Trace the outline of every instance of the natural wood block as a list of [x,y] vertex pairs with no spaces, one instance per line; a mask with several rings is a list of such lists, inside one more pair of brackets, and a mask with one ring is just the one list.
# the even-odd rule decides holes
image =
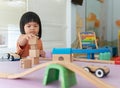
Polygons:
[[32,57],[39,57],[40,51],[38,50],[29,50],[29,56]]
[[74,61],[72,59],[72,54],[68,55],[69,54],[54,54],[53,57],[53,61],[63,61],[67,63]]
[[32,64],[35,65],[39,64],[39,57],[36,57],[32,58]]
[[37,44],[38,40],[38,37],[36,36],[32,38],[28,41],[29,45],[32,45]]
[[21,68],[25,68],[23,69],[27,68],[31,68],[32,66],[32,60],[30,59],[22,59],[20,60],[21,64]]
[[30,49],[33,50],[38,49],[38,45],[36,44],[34,45],[30,45]]

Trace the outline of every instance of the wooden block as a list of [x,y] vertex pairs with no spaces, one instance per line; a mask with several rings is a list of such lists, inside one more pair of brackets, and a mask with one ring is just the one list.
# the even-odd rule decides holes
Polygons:
[[67,63],[69,63],[73,61],[72,58],[72,54],[68,55],[69,54],[54,54],[53,57],[53,61],[63,61]]
[[25,68],[23,69],[27,68],[31,68],[32,66],[32,60],[30,59],[22,59],[20,60],[21,64],[21,68]]
[[40,53],[40,51],[38,50],[29,50],[29,56],[32,57],[39,57]]
[[34,45],[30,45],[30,49],[33,50],[34,50],[38,49],[38,45],[36,44]]
[[31,38],[28,43],[30,45],[32,45],[37,44],[38,40],[38,37],[36,36],[32,38]]
[[32,58],[32,64],[35,65],[39,64],[39,57],[36,57]]

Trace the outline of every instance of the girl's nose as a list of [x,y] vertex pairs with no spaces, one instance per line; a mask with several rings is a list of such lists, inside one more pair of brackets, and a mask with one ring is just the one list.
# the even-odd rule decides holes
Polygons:
[[32,30],[34,30],[34,27],[29,28]]

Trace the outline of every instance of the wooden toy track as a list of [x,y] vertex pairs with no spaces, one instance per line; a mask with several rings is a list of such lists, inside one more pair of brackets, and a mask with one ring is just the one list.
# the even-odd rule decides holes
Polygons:
[[45,67],[51,64],[59,64],[67,68],[68,69],[69,69],[79,75],[83,77],[89,81],[93,84],[98,88],[115,88],[113,87],[112,86],[107,84],[96,77],[92,74],[85,71],[82,67],[78,66],[77,66],[74,64],[71,63],[67,64],[69,63],[65,64],[64,62],[56,61],[52,61],[50,62],[44,63],[36,66],[25,71],[20,73],[14,74],[10,74],[0,73],[0,78],[4,78],[11,79],[19,78],[32,73],[38,70],[40,70],[40,69]]

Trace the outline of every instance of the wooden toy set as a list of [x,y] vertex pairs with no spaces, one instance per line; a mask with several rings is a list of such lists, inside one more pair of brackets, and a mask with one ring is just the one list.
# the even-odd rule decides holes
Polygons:
[[[72,57],[71,58],[72,50],[71,48],[55,48],[54,50],[53,48],[53,53],[52,53],[54,57],[53,61],[48,62],[41,64],[35,66],[27,70],[26,70],[23,72],[15,74],[1,73],[0,74],[0,78],[7,78],[12,79],[19,78],[32,73],[33,72],[41,69],[42,68],[47,66],[47,69],[45,73],[44,80],[43,80],[44,85],[48,85],[47,84],[59,79],[59,74],[60,74],[62,78],[65,78],[60,81],[62,81],[61,83],[61,87],[64,88],[69,88],[74,85],[76,84],[76,78],[74,73],[75,73],[81,76],[89,81],[93,84],[98,88],[114,88],[114,87],[102,81],[96,77],[92,74],[87,72],[82,68],[84,67],[78,66],[72,63],[74,61]],[[75,80],[70,79],[69,77],[73,78]],[[28,60],[27,63],[25,62],[26,64],[30,62]],[[55,75],[50,75],[52,74],[57,74]],[[72,80],[73,81],[68,81],[68,80]],[[24,66],[25,68],[27,67],[25,66]],[[66,81],[67,81],[69,82],[65,82]],[[33,60],[35,60],[34,58]],[[65,84],[67,83],[67,85]],[[32,63],[33,65],[33,62]]]

